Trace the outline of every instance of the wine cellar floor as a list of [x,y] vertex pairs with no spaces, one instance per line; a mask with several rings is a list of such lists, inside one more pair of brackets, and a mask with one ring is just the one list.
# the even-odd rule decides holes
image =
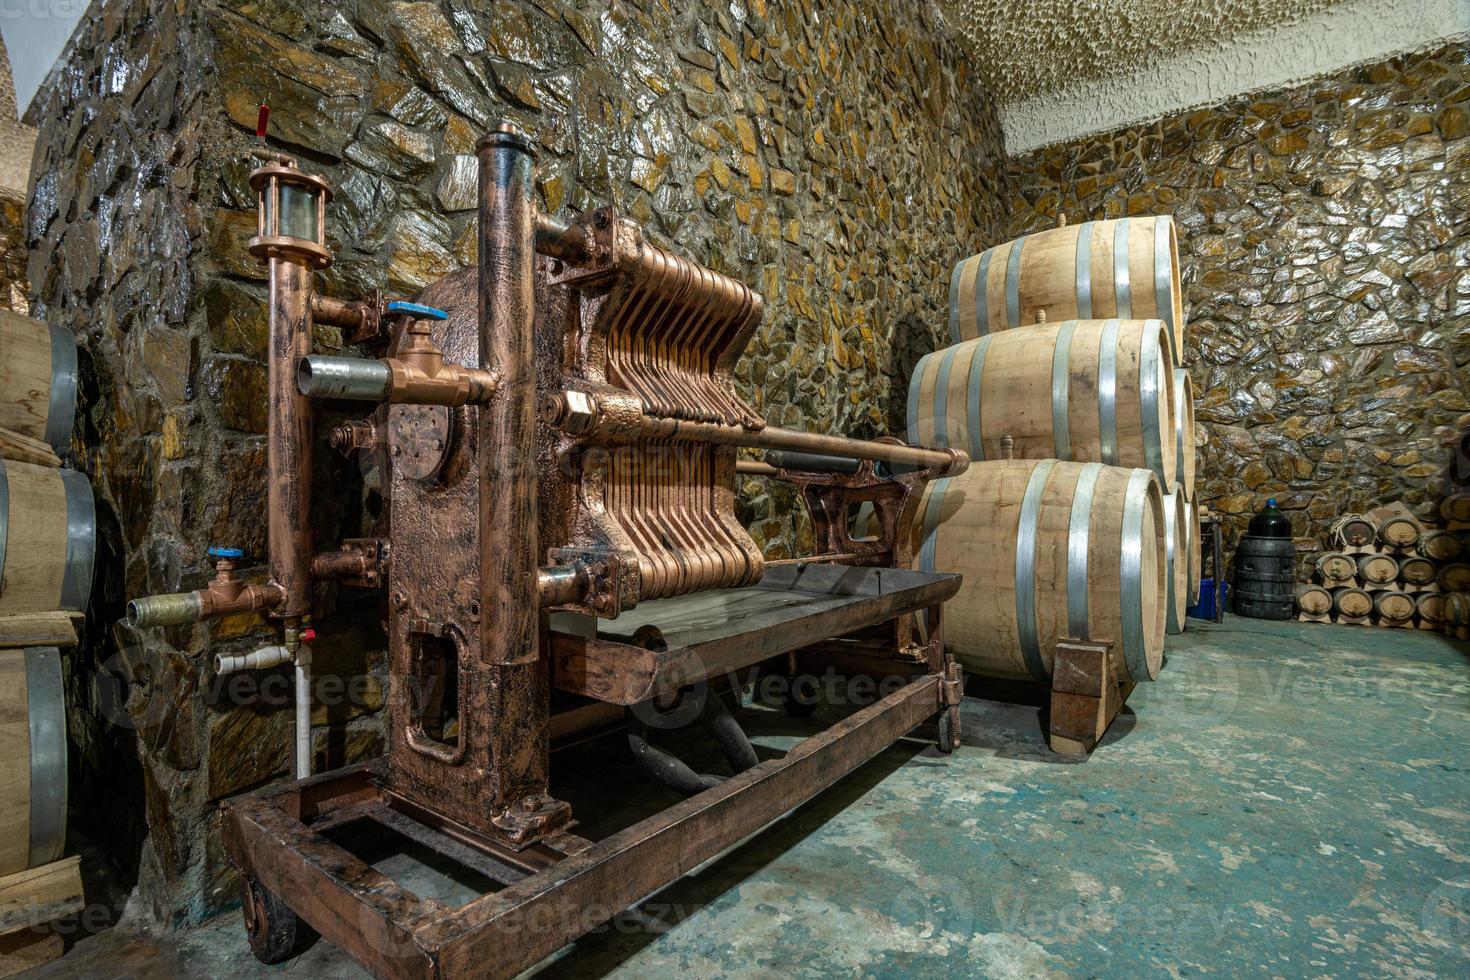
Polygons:
[[[825,795],[649,900],[641,921],[627,914],[542,965],[545,976],[944,976],[1151,975],[1224,971],[1239,975],[1464,974],[1470,953],[1470,812],[1470,766],[1457,748],[1470,742],[1470,699],[1463,672],[1470,647],[1429,633],[1231,619],[1222,626],[1192,622],[1190,632],[1171,640],[1170,663],[1155,685],[1141,687],[1094,755],[1081,764],[1048,753],[1036,707],[971,698],[964,706],[966,749],[948,759],[918,741],[901,743]],[[284,969],[261,966],[250,957],[236,913],[161,940],[113,931],[84,940],[39,976],[309,976],[316,980],[363,975],[340,952],[322,942]],[[657,806],[640,775],[618,766],[620,745],[573,748],[583,788],[589,772],[618,795]],[[408,859],[388,859],[383,868],[450,901],[468,893],[438,872]],[[787,745],[801,733],[784,715],[751,710],[746,719],[768,747]],[[589,832],[626,822],[632,811],[599,814]]]

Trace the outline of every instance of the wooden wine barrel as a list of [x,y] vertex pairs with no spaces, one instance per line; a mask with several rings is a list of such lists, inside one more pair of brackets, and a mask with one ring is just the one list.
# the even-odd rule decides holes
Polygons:
[[1457,493],[1446,496],[1440,503],[1440,514],[1447,521],[1457,523],[1470,523],[1470,493]]
[[1354,557],[1340,552],[1324,552],[1317,558],[1316,569],[1320,578],[1325,581],[1344,581],[1354,578],[1357,573],[1357,564]]
[[1334,537],[1341,540],[1343,545],[1351,547],[1359,547],[1371,544],[1377,536],[1377,525],[1360,515],[1350,514],[1341,517],[1332,525],[1331,532]]
[[1426,530],[1420,537],[1417,547],[1420,554],[1438,561],[1451,561],[1461,555],[1463,548],[1459,534],[1452,531],[1438,530]]
[[1417,613],[1423,621],[1434,624],[1440,624],[1445,622],[1447,617],[1446,597],[1443,593],[1433,592],[1423,592],[1415,595],[1415,604]]
[[1392,515],[1380,521],[1377,526],[1377,537],[1380,542],[1391,547],[1408,548],[1416,545],[1422,530],[1417,523],[1409,518],[1397,515]]
[[1357,575],[1363,583],[1386,584],[1395,581],[1399,575],[1399,563],[1393,556],[1385,554],[1365,554],[1357,557]]
[[1395,623],[1404,623],[1411,620],[1416,608],[1414,597],[1407,593],[1396,590],[1381,590],[1373,593],[1373,607],[1380,621]]
[[49,444],[61,455],[69,446],[74,423],[78,383],[78,360],[75,336],[69,329],[50,325],[7,310],[0,310],[0,427]]
[[1411,585],[1425,585],[1436,581],[1437,570],[1435,564],[1426,558],[1414,556],[1399,559],[1399,569],[1400,579],[1404,582]]
[[59,610],[85,610],[90,593],[95,552],[96,520],[92,491],[86,476],[80,472],[0,459],[0,615]]
[[1462,639],[1470,635],[1470,595],[1462,594],[1444,595],[1444,621],[1454,635]]
[[949,446],[966,450],[974,460],[1000,459],[1003,436],[1013,437],[1015,458],[1049,458],[1151,469],[1165,486],[1173,486],[1175,455],[1171,401],[1173,389],[1163,325],[1157,320],[1081,320],[1041,324],[966,341],[922,357],[912,373],[908,395],[908,434],[913,444]]
[[1188,604],[1192,606],[1199,604],[1202,574],[1202,534],[1199,503],[1196,499],[1189,498],[1188,506],[1189,512],[1186,528],[1188,535],[1187,544],[1189,579]]
[[67,745],[64,698],[60,652],[54,647],[0,650],[0,877],[57,860],[61,856],[65,838],[67,799]]
[[1189,586],[1188,544],[1186,526],[1189,519],[1188,505],[1181,491],[1162,495],[1162,507],[1164,516],[1167,596],[1166,601],[1166,632],[1180,634],[1185,628]]
[[1135,681],[1153,680],[1162,664],[1167,592],[1162,503],[1157,480],[1149,471],[1052,460],[1004,460],[974,463],[962,475],[929,483],[915,519],[917,568],[960,572],[965,577],[959,593],[944,609],[945,644],[966,668],[978,674],[1043,682],[1051,677],[1055,643],[1064,637],[1110,642],[1120,674]]
[[1183,490],[1185,498],[1192,501],[1195,495],[1196,461],[1196,451],[1194,431],[1194,398],[1192,378],[1186,370],[1176,367],[1174,371],[1174,383],[1172,405],[1176,438],[1176,462],[1175,469],[1177,486]]
[[1437,581],[1441,589],[1446,592],[1470,592],[1470,564],[1459,563],[1442,566],[1438,572]]
[[1304,584],[1296,587],[1296,601],[1297,607],[1301,612],[1311,615],[1326,615],[1331,611],[1333,603],[1333,596],[1328,590],[1318,585]]
[[1165,321],[1173,363],[1179,363],[1183,344],[1183,317],[1175,226],[1171,216],[1163,215],[1086,222],[1040,231],[990,249],[959,262],[952,271],[949,298],[950,333],[955,342],[1034,323],[1041,311],[1049,321],[1118,317],[1124,319],[1155,318]]
[[1373,607],[1372,599],[1367,591],[1359,588],[1350,586],[1332,588],[1333,600],[1333,609],[1336,613],[1352,617],[1360,617],[1368,615]]

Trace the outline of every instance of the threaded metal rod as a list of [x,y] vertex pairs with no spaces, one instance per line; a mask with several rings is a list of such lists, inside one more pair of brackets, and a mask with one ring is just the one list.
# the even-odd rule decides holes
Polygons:
[[360,358],[311,355],[300,359],[297,369],[297,384],[301,394],[315,398],[331,398],[379,402],[387,400],[391,388],[392,372],[382,361]]
[[176,625],[199,621],[203,616],[203,606],[197,591],[149,596],[129,601],[126,608],[126,621],[130,627],[137,629]]

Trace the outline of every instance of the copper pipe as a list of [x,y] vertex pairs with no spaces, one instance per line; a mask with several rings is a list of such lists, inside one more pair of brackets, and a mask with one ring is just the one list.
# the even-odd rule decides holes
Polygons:
[[375,333],[380,318],[379,303],[364,301],[347,301],[314,292],[311,297],[311,315],[316,322],[335,326],[358,334]]
[[311,569],[312,575],[318,579],[333,581],[363,578],[376,569],[377,565],[367,553],[356,549],[319,553],[312,560]]
[[312,355],[301,359],[297,367],[296,378],[299,391],[306,397],[409,404],[458,406],[468,404],[483,404],[493,397],[500,381],[497,372],[441,363],[433,374],[421,364],[398,358],[373,359]]
[[221,591],[213,581],[208,587],[190,592],[148,596],[130,601],[127,605],[125,619],[130,627],[141,628],[176,625],[245,612],[272,610],[286,598],[276,583],[240,585],[237,589]]
[[567,605],[582,601],[590,590],[591,580],[586,570],[576,565],[541,567],[537,574],[537,587],[539,603],[542,608]]
[[736,472],[740,474],[769,477],[775,478],[780,472],[777,468],[765,462],[754,460],[741,459],[736,461]]
[[537,213],[535,220],[535,250],[540,253],[566,261],[577,261],[585,256],[588,246],[587,232],[580,225],[564,222],[543,213]]
[[794,558],[766,560],[766,567],[805,564],[834,563],[862,560],[869,560],[873,559],[873,554],[837,553]]
[[501,123],[479,141],[479,293],[480,365],[497,370],[502,378],[501,395],[480,409],[478,424],[480,587],[484,619],[493,626],[480,631],[482,660],[495,664],[535,664],[538,659],[539,603],[527,584],[537,581],[539,564],[536,527],[537,487],[535,468],[536,418],[533,331],[535,210],[532,195],[534,155],[530,142],[510,123]]
[[928,449],[884,442],[871,441],[771,427],[755,430],[742,427],[645,416],[638,428],[637,437],[641,439],[667,439],[766,449],[780,449],[823,455],[873,460],[908,466],[935,467],[945,476],[954,476],[965,471],[969,463],[968,454],[952,448]]
[[310,353],[312,326],[311,310],[312,272],[304,260],[278,255],[269,259],[269,333],[268,536],[272,580],[284,591],[284,600],[275,613],[288,621],[309,614],[312,600],[310,565],[313,553],[309,517],[311,489],[313,417],[309,402],[297,389],[295,377],[297,363]]

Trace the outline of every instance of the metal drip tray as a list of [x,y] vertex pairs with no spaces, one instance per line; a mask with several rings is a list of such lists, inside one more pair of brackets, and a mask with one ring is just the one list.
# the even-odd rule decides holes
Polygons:
[[961,579],[959,574],[821,564],[771,566],[758,584],[743,588],[711,591],[645,602],[611,621],[564,613],[552,615],[553,680],[560,689],[620,704],[635,704],[663,692],[942,603],[957,593]]

